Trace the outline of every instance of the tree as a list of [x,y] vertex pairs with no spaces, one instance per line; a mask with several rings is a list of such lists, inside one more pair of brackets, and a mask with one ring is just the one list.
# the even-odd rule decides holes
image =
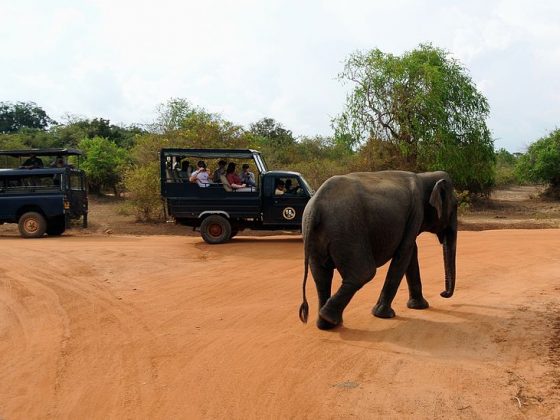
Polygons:
[[84,152],[85,158],[81,166],[86,173],[90,190],[95,193],[101,193],[103,188],[112,188],[117,196],[117,185],[121,180],[125,165],[127,164],[127,154],[125,149],[119,147],[108,139],[100,137],[95,137],[91,139],[83,139],[79,144],[80,149]]
[[271,118],[264,118],[251,124],[248,133],[253,136],[255,145],[266,154],[267,160],[273,167],[277,165],[284,166],[292,162],[294,158],[297,158],[295,149],[296,143],[291,130],[285,129],[282,124]]
[[155,121],[150,126],[150,131],[159,134],[171,132],[180,128],[183,121],[194,114],[201,113],[207,113],[201,108],[195,107],[187,100],[183,98],[170,98],[167,102],[159,104],[156,110],[158,114]]
[[7,102],[0,102],[0,133],[16,133],[25,128],[43,130],[47,129],[50,125],[57,123],[49,117],[43,109],[33,102],[19,102],[15,103]]
[[139,127],[133,126],[125,127],[111,124],[110,120],[101,118],[87,119],[73,118],[65,124],[56,127],[52,130],[57,146],[62,147],[77,147],[80,141],[85,138],[103,137],[115,143],[117,146],[129,149],[133,146],[136,136],[146,132]]
[[384,53],[377,48],[366,53],[356,52],[349,57],[339,79],[353,83],[353,90],[347,97],[344,112],[332,121],[337,140],[347,142],[354,148],[370,140],[389,142],[396,145],[406,167],[416,170],[430,170],[443,169],[450,172],[458,188],[479,192],[489,188],[493,183],[494,159],[493,141],[485,121],[489,113],[489,107],[486,98],[479,92],[465,69],[445,51],[427,44],[421,44],[418,48],[399,56]]
[[273,146],[282,147],[292,145],[295,141],[291,131],[284,128],[282,124],[271,118],[262,118],[262,119],[250,125],[249,131],[253,134],[267,139]]
[[558,196],[560,191],[560,129],[556,129],[546,136],[536,141],[529,146],[527,152],[519,157],[516,167],[516,172],[521,179],[532,182],[544,182],[550,184],[549,192]]

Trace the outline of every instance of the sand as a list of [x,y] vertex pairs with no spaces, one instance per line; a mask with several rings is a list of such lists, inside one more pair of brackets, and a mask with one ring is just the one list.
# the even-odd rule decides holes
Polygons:
[[320,331],[313,325],[318,306],[313,281],[307,283],[312,322],[303,325],[298,318],[303,268],[301,237],[239,237],[226,245],[210,246],[197,237],[165,236],[87,236],[72,232],[59,238],[25,240],[8,235],[0,238],[0,419],[59,418],[211,418],[246,419],[279,418],[560,418],[560,230],[504,230],[459,233],[456,294],[449,300],[438,296],[444,287],[441,248],[434,236],[424,234],[418,239],[421,271],[429,309],[421,311],[406,309],[407,291],[404,281],[393,304],[397,317],[386,321],[369,314],[383,283],[386,267],[358,293],[345,312],[345,325],[332,331]]

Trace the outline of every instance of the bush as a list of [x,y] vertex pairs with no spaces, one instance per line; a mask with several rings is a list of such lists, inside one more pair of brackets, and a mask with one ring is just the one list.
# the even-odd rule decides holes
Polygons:
[[519,183],[516,173],[515,169],[516,163],[518,158],[513,154],[502,148],[496,152],[496,186],[508,186],[514,184]]
[[163,203],[160,197],[160,170],[159,161],[154,161],[139,167],[131,168],[124,173],[124,182],[129,192],[131,208],[138,221],[147,221],[162,220],[164,215],[163,207]]
[[116,189],[121,180],[123,169],[127,162],[127,154],[125,149],[119,147],[114,143],[107,139],[99,137],[95,137],[91,139],[84,139],[79,143],[79,147],[83,150],[85,157],[81,167],[86,173],[90,190],[95,193],[100,193],[103,188],[111,188],[117,193]]

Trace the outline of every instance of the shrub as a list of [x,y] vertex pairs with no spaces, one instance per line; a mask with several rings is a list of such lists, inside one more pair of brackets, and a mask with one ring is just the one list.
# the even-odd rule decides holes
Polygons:
[[124,181],[129,193],[132,209],[138,221],[151,221],[163,219],[163,204],[160,195],[160,180],[159,161],[154,161],[138,167],[131,168],[125,172]]

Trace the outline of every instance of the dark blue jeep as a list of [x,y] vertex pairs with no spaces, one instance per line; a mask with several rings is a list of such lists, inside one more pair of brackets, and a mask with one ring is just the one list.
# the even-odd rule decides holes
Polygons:
[[[264,230],[301,230],[301,225],[303,210],[314,192],[300,173],[287,171],[269,171],[259,151],[246,149],[162,149],[160,153],[161,183],[161,193],[164,200],[167,215],[178,223],[200,229],[201,235],[206,242],[213,244],[226,242],[243,229]],[[240,181],[236,184],[231,174],[242,175],[243,167],[254,174],[253,182]],[[193,178],[200,161],[205,165],[206,176]],[[235,166],[233,172],[227,173],[227,168]]]
[[[0,224],[7,223],[18,223],[20,234],[26,238],[36,238],[44,235],[57,236],[62,234],[70,225],[70,220],[82,218],[82,225],[87,228],[88,203],[85,177],[84,172],[69,164],[67,160],[69,156],[79,156],[82,152],[72,149],[30,149],[26,150],[6,150],[0,151],[0,157],[3,157],[5,169],[0,169]],[[45,164],[42,160],[50,160]]]

